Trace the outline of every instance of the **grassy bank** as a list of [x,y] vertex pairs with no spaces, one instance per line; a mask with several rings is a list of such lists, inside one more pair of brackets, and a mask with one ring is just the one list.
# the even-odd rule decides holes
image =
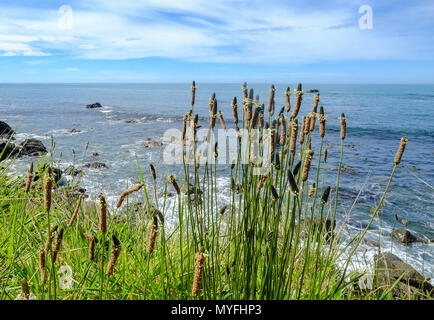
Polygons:
[[[11,158],[3,162],[0,177],[0,299],[34,298],[39,299],[390,299],[391,286],[377,286],[375,278],[372,288],[359,289],[361,273],[347,272],[351,259],[369,227],[380,211],[407,142],[406,137],[402,139],[395,158],[391,160],[391,174],[381,199],[373,211],[367,228],[344,245],[340,241],[341,229],[337,228],[335,222],[339,198],[339,182],[346,132],[346,115],[340,117],[340,163],[334,186],[324,185],[327,162],[327,150],[323,148],[327,118],[319,102],[319,94],[315,98],[312,112],[299,117],[303,94],[301,86],[294,91],[295,101],[292,107],[288,88],[285,109],[274,116],[274,88],[270,89],[268,112],[253,96],[253,91],[243,87],[244,99],[239,111],[236,99],[232,102],[234,120],[237,130],[246,129],[248,133],[247,164],[240,161],[243,155],[239,147],[236,161],[230,163],[231,191],[229,203],[219,203],[217,180],[217,166],[210,158],[219,156],[213,143],[209,159],[201,162],[194,138],[199,125],[194,113],[195,86],[192,86],[192,110],[184,116],[182,141],[194,151],[191,165],[184,159],[184,177],[179,177],[138,166],[142,183],[123,192],[114,208],[108,207],[103,195],[95,203],[85,202],[78,191],[79,183],[69,184],[65,187],[56,186],[53,172],[58,163],[48,155],[40,158],[25,178],[10,174]],[[210,99],[210,129],[214,130],[218,120],[222,128],[227,128],[222,114],[218,112],[217,98]],[[255,169],[263,165],[254,159],[269,153],[272,161],[263,174],[256,174]],[[142,192],[147,202],[138,210],[129,200],[129,196]],[[157,195],[162,186],[155,185],[165,176],[164,193]],[[320,139],[318,150],[311,150],[312,139]],[[176,216],[176,225],[168,225],[166,217]],[[155,183],[150,185],[145,184],[145,175],[149,175]],[[257,145],[250,141],[256,132],[260,138]],[[310,169],[314,162],[317,170]],[[343,264],[336,263],[346,257]]]

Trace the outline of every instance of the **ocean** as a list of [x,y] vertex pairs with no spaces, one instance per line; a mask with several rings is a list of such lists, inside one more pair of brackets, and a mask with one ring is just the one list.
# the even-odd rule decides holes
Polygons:
[[[325,144],[329,151],[326,184],[335,186],[340,147],[338,117],[344,112],[347,119],[347,136],[344,149],[343,163],[348,169],[341,173],[340,196],[337,216],[339,224],[347,220],[344,232],[354,236],[370,218],[370,211],[379,201],[393,166],[393,160],[402,136],[407,136],[409,141],[401,163],[395,175],[380,219],[376,219],[367,234],[367,239],[380,243],[383,251],[391,250],[426,276],[434,279],[434,244],[415,243],[406,246],[391,239],[390,231],[404,225],[395,222],[394,215],[407,219],[410,232],[426,240],[434,239],[434,191],[420,180],[434,186],[434,85],[345,85],[303,84],[303,90],[318,89],[321,95],[320,105],[324,106],[327,117]],[[161,183],[168,173],[183,177],[183,165],[165,165],[162,154],[165,146],[144,147],[149,138],[161,141],[166,130],[174,128],[180,130],[182,126],[182,117],[190,108],[190,84],[0,84],[0,118],[17,131],[16,141],[31,137],[41,140],[49,150],[51,135],[56,143],[55,159],[62,155],[61,168],[73,165],[79,168],[86,163],[98,161],[107,164],[107,169],[85,169],[82,185],[92,200],[100,193],[105,194],[113,205],[122,190],[140,180],[138,163],[150,184],[149,163],[155,165]],[[232,127],[231,101],[235,96],[242,102],[241,84],[197,84],[195,112],[199,113],[201,125],[208,126],[208,101],[214,91],[228,127]],[[228,165],[218,165],[218,181],[223,202],[227,196],[230,182],[227,173]],[[276,115],[284,103],[284,92],[289,85],[292,92],[297,84],[276,84]],[[371,260],[378,248],[362,245],[355,264]],[[249,84],[248,84],[267,106],[270,84]],[[314,94],[305,93],[300,115],[304,115],[312,111]],[[32,159],[24,158],[16,161],[15,170],[25,170]],[[99,101],[103,107],[96,109],[85,109],[86,105]],[[318,150],[318,129],[315,130],[312,150]],[[360,197],[352,209],[353,201],[360,192]],[[68,132],[73,128],[80,132]],[[290,100],[294,105],[294,94]],[[160,192],[164,185],[160,183]],[[98,156],[91,156],[94,151]]]

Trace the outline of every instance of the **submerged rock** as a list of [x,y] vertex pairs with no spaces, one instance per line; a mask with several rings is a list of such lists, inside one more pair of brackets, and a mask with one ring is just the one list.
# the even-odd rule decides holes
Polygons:
[[74,128],[71,128],[67,130],[67,132],[72,133],[78,133],[82,131]]
[[102,105],[98,102],[95,103],[86,105],[86,108],[89,109],[98,108],[102,108]]
[[65,175],[74,176],[78,175],[80,172],[81,171],[77,169],[72,165],[71,165],[65,169],[64,172]]
[[100,169],[107,168],[106,164],[101,162],[95,162],[91,163],[88,163],[84,165],[85,168]]
[[429,279],[424,277],[411,266],[401,260],[401,259],[389,252],[385,252],[375,256],[374,261],[378,288],[383,287],[392,287],[399,278],[400,280],[391,290],[392,296],[396,298],[408,298],[412,299],[418,296],[422,298],[426,296],[425,292],[427,291],[432,295],[434,292],[433,286],[429,283]]
[[400,229],[396,229],[391,232],[391,237],[396,240],[402,243],[407,244],[416,242],[420,242],[427,243],[427,241],[419,237],[414,235],[407,230],[402,228],[398,228]]
[[14,133],[14,131],[6,122],[0,121],[0,138],[7,139],[9,139]]
[[143,145],[143,147],[147,148],[152,147],[160,147],[164,144],[160,141],[149,138],[146,138],[147,142],[146,141]]
[[137,123],[137,120],[133,119],[127,119],[123,121],[126,123]]

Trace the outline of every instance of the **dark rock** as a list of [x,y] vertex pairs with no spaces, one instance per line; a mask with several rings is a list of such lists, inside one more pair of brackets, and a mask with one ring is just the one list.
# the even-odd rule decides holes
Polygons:
[[30,138],[32,139],[27,139],[20,143],[19,142],[20,152],[20,156],[38,156],[44,154],[48,152],[43,143],[40,141],[36,139]]
[[392,287],[399,278],[401,280],[392,288],[391,293],[394,298],[408,298],[412,299],[416,297],[426,297],[424,292],[428,291],[432,295],[434,292],[434,287],[427,281],[430,280],[425,278],[411,266],[401,260],[401,259],[389,252],[385,252],[375,256],[374,260],[375,264],[375,270],[377,281],[377,287]]
[[89,104],[85,107],[88,109],[98,108],[101,108],[102,106],[99,102],[95,102],[97,103]]
[[123,121],[126,123],[137,123],[137,120],[133,119],[127,119]]
[[145,139],[149,142],[147,142],[142,145],[146,148],[153,147],[160,147],[164,144],[160,141],[154,140],[150,138]]
[[[195,191],[195,189],[194,185],[190,184],[189,185],[188,191],[187,189],[185,193],[185,194],[190,195],[194,195]],[[198,195],[203,194],[202,190],[201,190],[198,185],[196,188],[196,192]]]
[[341,165],[341,172],[349,173],[351,174],[355,174],[355,169],[352,167],[345,165]]
[[84,165],[85,168],[100,169],[107,168],[106,164],[101,162],[95,162],[91,163],[88,163]]
[[14,130],[6,123],[2,121],[0,121],[0,138],[8,139],[14,134]]
[[427,243],[427,241],[421,238],[414,235],[407,230],[402,228],[398,228],[400,229],[396,229],[391,232],[391,237],[400,242],[406,244],[417,242],[422,242]]
[[81,171],[77,169],[73,166],[71,165],[65,169],[64,172],[65,175],[73,176],[77,176],[80,172]]
[[0,141],[0,152],[1,156],[0,157],[0,161],[2,161],[8,158],[13,157],[19,154],[20,148],[15,145],[11,143],[7,143],[7,141]]
[[320,91],[317,89],[309,89],[311,90],[307,90],[306,93],[317,93]]
[[98,152],[94,152],[91,154],[94,158],[95,157],[99,156],[99,153]]
[[67,132],[72,133],[78,133],[82,131],[74,128],[70,128],[72,129],[68,129]]

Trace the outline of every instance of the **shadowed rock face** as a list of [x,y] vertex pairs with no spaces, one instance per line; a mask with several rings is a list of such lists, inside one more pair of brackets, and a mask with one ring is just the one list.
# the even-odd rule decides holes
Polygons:
[[43,143],[40,141],[36,139],[27,139],[20,143],[19,142],[20,150],[20,155],[29,156],[38,156],[42,154],[46,154],[48,152]]
[[48,152],[42,142],[36,139],[27,139],[22,142],[18,144],[9,143],[8,145],[6,141],[0,142],[0,153],[3,152],[2,156],[0,157],[0,161],[11,157],[18,156],[18,157],[25,156],[38,156],[44,154]]
[[405,297],[408,298],[413,298],[417,296],[423,297],[426,296],[425,292],[428,291],[432,295],[434,292],[434,287],[427,281],[430,280],[425,278],[411,266],[401,260],[401,259],[389,252],[386,252],[375,256],[375,265],[377,280],[377,287],[392,287],[399,278],[400,280],[393,288],[391,292],[393,296],[401,298]]
[[398,228],[400,229],[396,229],[391,232],[391,237],[400,242],[406,244],[417,242],[421,242],[426,243],[428,242],[421,238],[414,235],[407,230],[402,228]]
[[0,121],[0,138],[7,139],[9,139],[14,132],[10,126],[6,123],[2,121]]

